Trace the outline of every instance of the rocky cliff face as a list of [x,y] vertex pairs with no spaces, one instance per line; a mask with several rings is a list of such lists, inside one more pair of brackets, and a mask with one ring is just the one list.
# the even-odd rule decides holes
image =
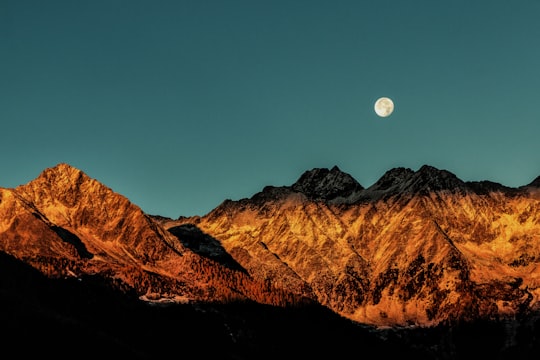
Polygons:
[[276,187],[268,186],[250,198],[225,202],[203,217],[171,219],[148,215],[124,197],[66,163],[46,170],[34,181],[14,189],[0,189],[0,250],[31,265],[52,278],[83,278],[97,275],[134,290],[143,300],[179,302],[250,300],[267,304],[282,305],[304,302],[318,303],[351,320],[379,327],[413,325],[429,326],[463,320],[515,318],[538,311],[540,291],[540,191],[538,179],[520,188],[509,188],[493,182],[464,182],[448,171],[425,166],[415,171],[405,168],[391,169],[368,189],[338,168],[308,170],[291,186]]
[[[270,290],[252,282],[245,272],[231,258],[227,264],[187,248],[172,231],[168,231],[126,198],[78,170],[66,164],[60,164],[55,167],[44,170],[39,177],[27,184],[13,189],[0,189],[0,250],[26,262],[53,278],[82,278],[86,276],[97,275],[118,283],[123,287],[133,289],[144,299],[154,301],[186,302],[191,301],[226,301],[256,297],[261,303],[272,296],[263,296]],[[259,288],[257,295],[252,295],[250,288]]]
[[338,169],[315,169],[304,173],[293,186],[277,188],[268,187],[251,198],[238,201],[227,201],[204,217],[165,222],[165,227],[180,223],[193,223],[204,232],[219,240],[228,253],[254,277],[271,281],[317,301],[345,317],[359,322],[380,326],[409,325],[430,325],[467,319],[515,317],[538,308],[540,263],[540,205],[536,183],[515,190],[492,182],[465,183],[448,171],[423,166],[418,171],[402,168],[392,169],[367,190]]

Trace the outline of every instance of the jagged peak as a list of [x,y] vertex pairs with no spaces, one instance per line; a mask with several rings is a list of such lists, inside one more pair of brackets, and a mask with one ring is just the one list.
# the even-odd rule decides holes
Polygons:
[[387,171],[376,183],[369,187],[369,190],[376,191],[384,191],[388,190],[393,189],[402,185],[406,181],[412,177],[415,173],[412,169],[403,167],[397,167]]
[[448,190],[454,192],[465,192],[467,188],[466,184],[455,175],[447,170],[441,170],[429,165],[422,165],[416,172],[411,169],[403,167],[396,167],[386,172],[378,181],[368,188],[366,194],[368,197],[379,196],[387,196],[399,193],[427,193],[425,192]]
[[430,165],[424,164],[415,173],[421,175],[419,176],[428,177],[432,179],[435,178],[451,178],[460,181],[455,174],[454,174],[447,170],[441,169],[439,169],[435,167]]
[[305,194],[308,198],[330,200],[338,197],[346,197],[357,191],[362,190],[363,186],[359,183],[348,173],[341,171],[338,166],[335,166],[330,169],[326,168],[314,168],[303,173],[300,177],[291,187],[291,190]]
[[20,185],[15,190],[29,200],[37,203],[53,199],[73,206],[85,199],[89,201],[94,201],[90,199],[102,198],[114,195],[116,199],[122,202],[131,202],[126,197],[113,191],[112,189],[100,182],[92,178],[81,170],[66,163],[60,163],[55,166],[47,168],[41,172],[38,177],[24,185]]
[[49,179],[51,180],[60,178],[69,179],[78,179],[82,178],[89,179],[87,175],[84,172],[77,168],[72,166],[67,163],[60,163],[55,166],[47,168],[41,172],[37,179]]
[[30,191],[30,189],[35,189],[31,192],[43,192],[44,189],[49,189],[55,193],[78,192],[83,185],[84,184],[89,185],[95,188],[107,188],[106,186],[91,178],[81,170],[66,163],[60,163],[55,166],[47,168],[40,173],[38,177],[26,184],[18,187],[19,190]]
[[438,191],[442,190],[459,191],[466,191],[466,184],[454,174],[447,170],[442,169],[442,170],[429,165],[422,165],[415,173],[412,177],[409,186],[414,192],[419,191]]
[[62,162],[60,163],[59,163],[53,167],[47,168],[50,170],[55,170],[63,172],[80,172],[81,170],[67,163],[63,162]]

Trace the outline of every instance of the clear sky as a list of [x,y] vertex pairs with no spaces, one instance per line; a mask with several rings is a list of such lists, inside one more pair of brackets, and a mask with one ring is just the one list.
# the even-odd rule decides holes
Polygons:
[[[540,175],[540,1],[536,0],[390,0],[372,1],[218,0],[214,1],[106,0],[0,0],[0,187],[14,187],[36,178],[42,170],[65,161],[127,197],[147,213],[173,217],[205,214],[226,199],[248,198],[267,185],[292,185],[306,169],[338,166],[367,188],[392,167],[408,167],[416,171],[423,163],[453,172],[463,180],[490,180],[509,186],[524,186]],[[388,96],[396,103],[393,114],[385,118],[376,116],[373,107],[376,98]]]

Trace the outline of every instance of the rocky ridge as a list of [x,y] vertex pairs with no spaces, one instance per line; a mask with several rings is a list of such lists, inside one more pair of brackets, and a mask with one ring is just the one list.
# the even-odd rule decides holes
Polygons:
[[266,279],[317,301],[343,316],[358,322],[378,326],[426,326],[477,318],[512,318],[539,309],[540,209],[536,182],[520,188],[509,188],[493,182],[464,182],[451,173],[426,165],[415,171],[405,168],[391,169],[369,188],[364,188],[347,174],[338,169],[313,169],[303,174],[295,184],[279,188],[267,187],[251,198],[225,202],[205,216],[163,222],[164,228],[181,223],[190,223],[218,240],[229,254],[255,278]]
[[34,267],[49,277],[83,279],[88,276],[99,276],[136,293],[142,300],[189,303],[245,300],[282,306],[303,303],[319,304],[352,321],[377,327],[428,326],[474,319],[515,319],[538,311],[540,291],[540,190],[536,180],[521,188],[509,188],[493,182],[464,182],[451,173],[426,165],[415,171],[405,168],[391,169],[367,189],[336,166],[331,169],[317,168],[306,172],[291,186],[276,187],[268,186],[250,198],[226,201],[205,216],[170,219],[146,214],[126,198],[65,163],[43,171],[35,180],[14,189],[0,189],[0,250]]
[[271,294],[277,290],[279,297],[288,298],[276,289],[255,282],[230,258],[223,264],[205,253],[197,252],[185,246],[175,234],[174,229],[166,230],[156,221],[127,199],[79,170],[63,163],[51,168],[45,169],[35,180],[14,189],[0,189],[0,250],[33,266],[51,278],[82,278],[90,276],[98,276],[118,284],[122,288],[134,290],[141,298],[148,301],[171,302],[214,301],[220,302],[251,299],[262,303],[273,298]]

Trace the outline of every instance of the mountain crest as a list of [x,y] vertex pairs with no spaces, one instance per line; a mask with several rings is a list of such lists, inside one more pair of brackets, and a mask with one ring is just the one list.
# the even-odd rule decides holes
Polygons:
[[300,304],[307,301],[322,305],[349,319],[378,326],[407,325],[432,325],[456,320],[507,315],[516,318],[529,311],[539,309],[540,207],[537,191],[522,191],[516,197],[500,185],[490,182],[466,183],[447,171],[424,165],[416,171],[406,168],[396,168],[387,172],[371,188],[365,189],[351,176],[337,168],[317,168],[304,172],[292,186],[268,187],[251,199],[228,200],[208,214],[200,217],[172,219],[151,217],[124,197],[77,169],[63,163],[46,170],[36,179],[15,189],[0,189],[0,251],[11,254],[52,276],[69,278],[99,275],[117,282],[119,286],[134,289],[143,300],[172,302],[249,300],[272,305]]
[[[110,194],[114,192],[105,185],[90,177],[82,171],[66,163],[59,163],[58,165],[46,169],[36,178],[25,185],[18,186],[16,190],[29,200],[37,204],[47,200],[51,202],[50,206],[54,206],[55,201],[71,206],[84,203],[85,199],[91,202],[96,202],[96,197],[102,199]],[[114,194],[116,198],[120,199],[124,202],[128,202],[127,198],[119,194]]]
[[464,191],[466,187],[465,183],[454,174],[446,170],[441,170],[429,165],[423,165],[414,175],[411,179],[410,187],[414,192],[419,191],[438,191],[442,190],[459,191]]
[[291,186],[291,190],[302,193],[309,198],[314,199],[330,200],[339,197],[346,197],[357,191],[363,190],[363,186],[354,179],[351,175],[340,170],[337,165],[330,169],[326,168],[317,168],[304,172],[296,182]]
[[429,165],[423,165],[416,172],[408,168],[400,167],[394,168],[386,172],[378,181],[368,188],[366,192],[370,197],[379,196],[391,196],[399,194],[424,194],[435,191],[441,191],[446,190],[454,193],[458,192],[463,193],[467,191],[467,185],[454,174],[446,170],[441,170]]
[[46,169],[33,181],[43,181],[52,185],[53,184],[59,185],[60,184],[79,184],[85,181],[90,179],[84,172],[66,163],[60,163],[55,166]]
[[409,168],[400,167],[394,168],[388,171],[374,184],[369,188],[370,190],[381,191],[385,191],[394,190],[398,188],[407,181],[414,175],[414,171]]
[[54,166],[44,169],[38,176],[27,184],[19,186],[19,188],[26,187],[29,185],[33,184],[49,188],[76,187],[87,181],[93,180],[81,170],[66,163],[60,163]]

